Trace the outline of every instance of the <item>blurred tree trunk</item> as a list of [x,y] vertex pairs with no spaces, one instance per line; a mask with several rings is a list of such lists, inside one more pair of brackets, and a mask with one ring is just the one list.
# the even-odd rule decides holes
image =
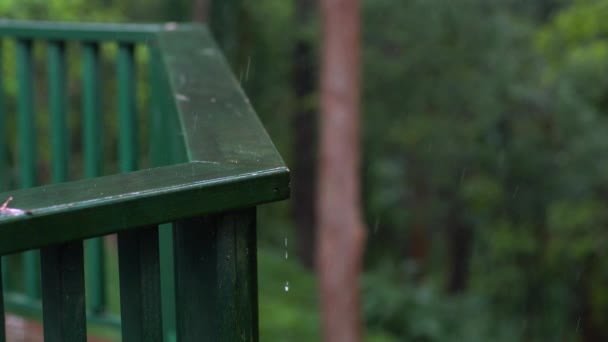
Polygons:
[[193,4],[192,15],[193,21],[198,22],[204,23],[207,22],[208,15],[209,1],[211,0],[194,0]]
[[242,46],[243,41],[241,38],[243,31],[247,29],[247,23],[244,22],[243,10],[241,4],[241,0],[218,0],[214,1],[210,1],[208,5],[208,20],[211,31],[215,39],[236,75],[238,70],[234,69],[239,65],[239,51],[243,50]]
[[602,316],[596,312],[593,293],[594,289],[594,279],[596,284],[598,277],[594,277],[594,274],[597,270],[598,256],[594,254],[587,257],[583,263],[583,269],[581,272],[577,290],[578,302],[578,307],[577,330],[584,342],[603,341],[607,341],[608,337],[608,331],[605,324],[601,324],[601,320],[596,316]]
[[190,10],[189,3],[187,4],[182,0],[165,0],[162,5],[164,12],[162,16],[163,20],[168,21],[181,21],[188,18],[187,12]]
[[451,209],[449,215],[448,240],[448,258],[449,256],[448,284],[447,289],[449,294],[458,294],[464,292],[467,288],[470,270],[470,260],[472,252],[473,233],[472,229],[462,216],[462,209],[459,204],[458,199],[453,199],[454,204]]
[[317,266],[319,271],[323,337],[325,341],[338,342],[356,342],[361,340],[361,328],[359,282],[366,233],[360,215],[360,164],[359,127],[360,66],[360,29],[359,4],[357,0],[321,0],[321,12],[323,25],[321,81],[320,158],[317,208],[318,218]]
[[296,224],[296,229],[298,254],[303,264],[310,269],[314,267],[315,244],[315,216],[314,205],[316,181],[316,133],[317,117],[316,112],[311,103],[311,97],[315,92],[316,72],[313,49],[310,39],[302,33],[311,25],[311,18],[314,8],[313,0],[295,0],[295,19],[298,32],[295,43],[293,54],[293,70],[292,79],[295,96],[295,112],[292,121],[294,136],[294,157],[292,209]]
[[[408,241],[407,258],[413,262],[414,267],[412,271],[414,280],[417,282],[421,281],[424,276],[426,270],[427,258],[431,243],[427,230],[430,202],[429,186],[426,173],[424,168],[415,167],[421,164],[417,160],[415,153],[410,153],[409,158],[409,164],[414,166],[410,176],[409,184],[412,184],[413,190],[413,201],[412,205],[413,211],[412,230],[408,237]],[[409,202],[404,205],[408,206]]]

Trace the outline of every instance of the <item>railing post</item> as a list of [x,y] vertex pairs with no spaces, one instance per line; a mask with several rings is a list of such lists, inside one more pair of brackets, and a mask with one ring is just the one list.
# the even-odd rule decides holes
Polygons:
[[199,341],[203,338],[212,341],[258,341],[257,298],[257,269],[255,233],[255,207],[237,211],[177,221],[174,228],[177,326],[177,338],[179,342],[190,342]]

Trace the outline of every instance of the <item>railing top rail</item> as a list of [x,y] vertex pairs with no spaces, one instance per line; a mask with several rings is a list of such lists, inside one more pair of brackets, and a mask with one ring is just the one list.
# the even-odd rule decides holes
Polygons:
[[167,22],[167,23],[91,23],[65,22],[27,21],[19,20],[0,19],[0,36],[28,39],[63,40],[90,41],[142,42],[150,41],[154,34],[166,30],[176,31],[185,30],[189,30],[197,26],[196,24]]
[[114,233],[126,229],[167,222],[186,217],[249,206],[284,199],[289,196],[289,172],[228,66],[205,27],[191,24],[67,24],[20,22],[0,20],[0,36],[7,35],[30,38],[59,39],[109,39],[113,41],[146,39],[154,53],[159,55],[165,115],[176,116],[180,131],[174,134],[182,137],[187,163],[91,179],[0,193],[0,201],[13,196],[10,207],[28,211],[17,215],[0,211],[0,255],[57,243]]
[[198,161],[223,165],[246,164],[267,168],[284,167],[285,164],[251,106],[238,81],[231,72],[223,56],[206,29],[201,26],[189,30],[179,31],[166,30],[158,33],[156,39],[170,83],[185,142],[187,156],[190,161]]

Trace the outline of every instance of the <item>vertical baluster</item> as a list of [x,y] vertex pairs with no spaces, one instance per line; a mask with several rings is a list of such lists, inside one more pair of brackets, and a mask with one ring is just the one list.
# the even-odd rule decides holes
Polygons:
[[100,51],[98,43],[85,43],[82,45],[83,51],[83,106],[84,120],[83,119],[84,141],[85,177],[90,178],[98,177],[102,175],[103,148],[102,141],[103,126],[101,114],[101,93],[100,64],[99,57]]
[[255,229],[255,207],[234,212],[178,221],[175,225],[174,232],[175,273],[177,326],[177,337],[180,342],[198,341],[202,335],[213,341],[258,341],[257,314],[257,291]]
[[[17,66],[18,88],[18,129],[19,143],[18,158],[20,163],[21,187],[26,188],[31,187],[36,185],[36,134],[34,120],[33,52],[33,45],[31,40],[19,39],[17,42]],[[38,281],[38,261],[39,259],[37,250],[23,253],[24,263],[25,290],[27,295],[31,298],[39,298],[40,293],[40,289]]]
[[17,61],[18,95],[18,111],[19,115],[18,119],[19,131],[19,154],[21,181],[21,187],[26,188],[36,186],[36,136],[34,120],[34,97],[33,74],[33,56],[32,41],[19,39],[17,42]]
[[[160,52],[156,46],[156,42],[152,42],[149,49],[150,63],[149,81],[150,91],[150,154],[151,163],[154,167],[170,164],[170,143],[168,134],[165,105],[163,102],[163,84],[164,80],[161,73],[163,72]],[[159,247],[161,275],[162,325],[165,336],[165,341],[172,341],[175,335],[175,291],[173,257],[173,229],[172,224],[164,224],[159,226],[158,232],[160,242]]]
[[177,221],[174,226],[175,283],[177,340],[181,342],[196,341],[196,336],[205,336],[211,341],[219,341],[216,316],[218,306],[216,301],[217,291],[217,232],[217,217],[212,216]]
[[134,50],[134,45],[130,43],[120,43],[118,51],[117,69],[118,75],[118,95],[119,117],[119,152],[120,168],[121,172],[127,172],[136,170],[137,166],[137,122],[135,96],[135,73]]
[[136,342],[140,341],[161,342],[163,338],[161,314],[159,248],[158,231],[155,226],[141,228],[119,233],[118,238],[120,282],[121,319],[122,327],[122,341],[127,342]]
[[150,115],[151,119],[149,120],[150,126],[149,142],[150,146],[150,158],[152,166],[158,166],[165,165],[168,152],[165,146],[167,146],[167,140],[164,135],[165,130],[163,130],[164,123],[163,119],[161,87],[162,78],[160,74],[162,71],[162,63],[159,51],[154,48],[149,48],[150,69],[149,73],[150,99]]
[[[83,52],[83,102],[84,158],[85,177],[90,178],[101,176],[103,168],[103,148],[102,141],[103,125],[101,113],[101,103],[100,52],[99,43],[87,42],[82,44]],[[86,272],[88,291],[88,309],[93,312],[102,312],[105,307],[104,278],[103,247],[103,237],[86,240]]]
[[51,118],[52,181],[57,183],[66,181],[68,177],[68,144],[67,115],[66,74],[65,49],[65,43],[58,41],[50,41],[48,45],[49,83]]
[[83,246],[81,241],[73,241],[67,243],[41,248],[41,255],[42,273],[44,342],[86,342],[86,317],[85,302]]

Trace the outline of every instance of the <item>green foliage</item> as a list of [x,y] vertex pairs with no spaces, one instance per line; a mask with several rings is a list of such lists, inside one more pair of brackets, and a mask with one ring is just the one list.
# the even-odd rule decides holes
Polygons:
[[121,8],[117,7],[102,6],[100,2],[89,1],[85,0],[9,0],[0,2],[0,17],[12,19],[62,20],[63,21],[121,21],[125,19],[121,12]]

